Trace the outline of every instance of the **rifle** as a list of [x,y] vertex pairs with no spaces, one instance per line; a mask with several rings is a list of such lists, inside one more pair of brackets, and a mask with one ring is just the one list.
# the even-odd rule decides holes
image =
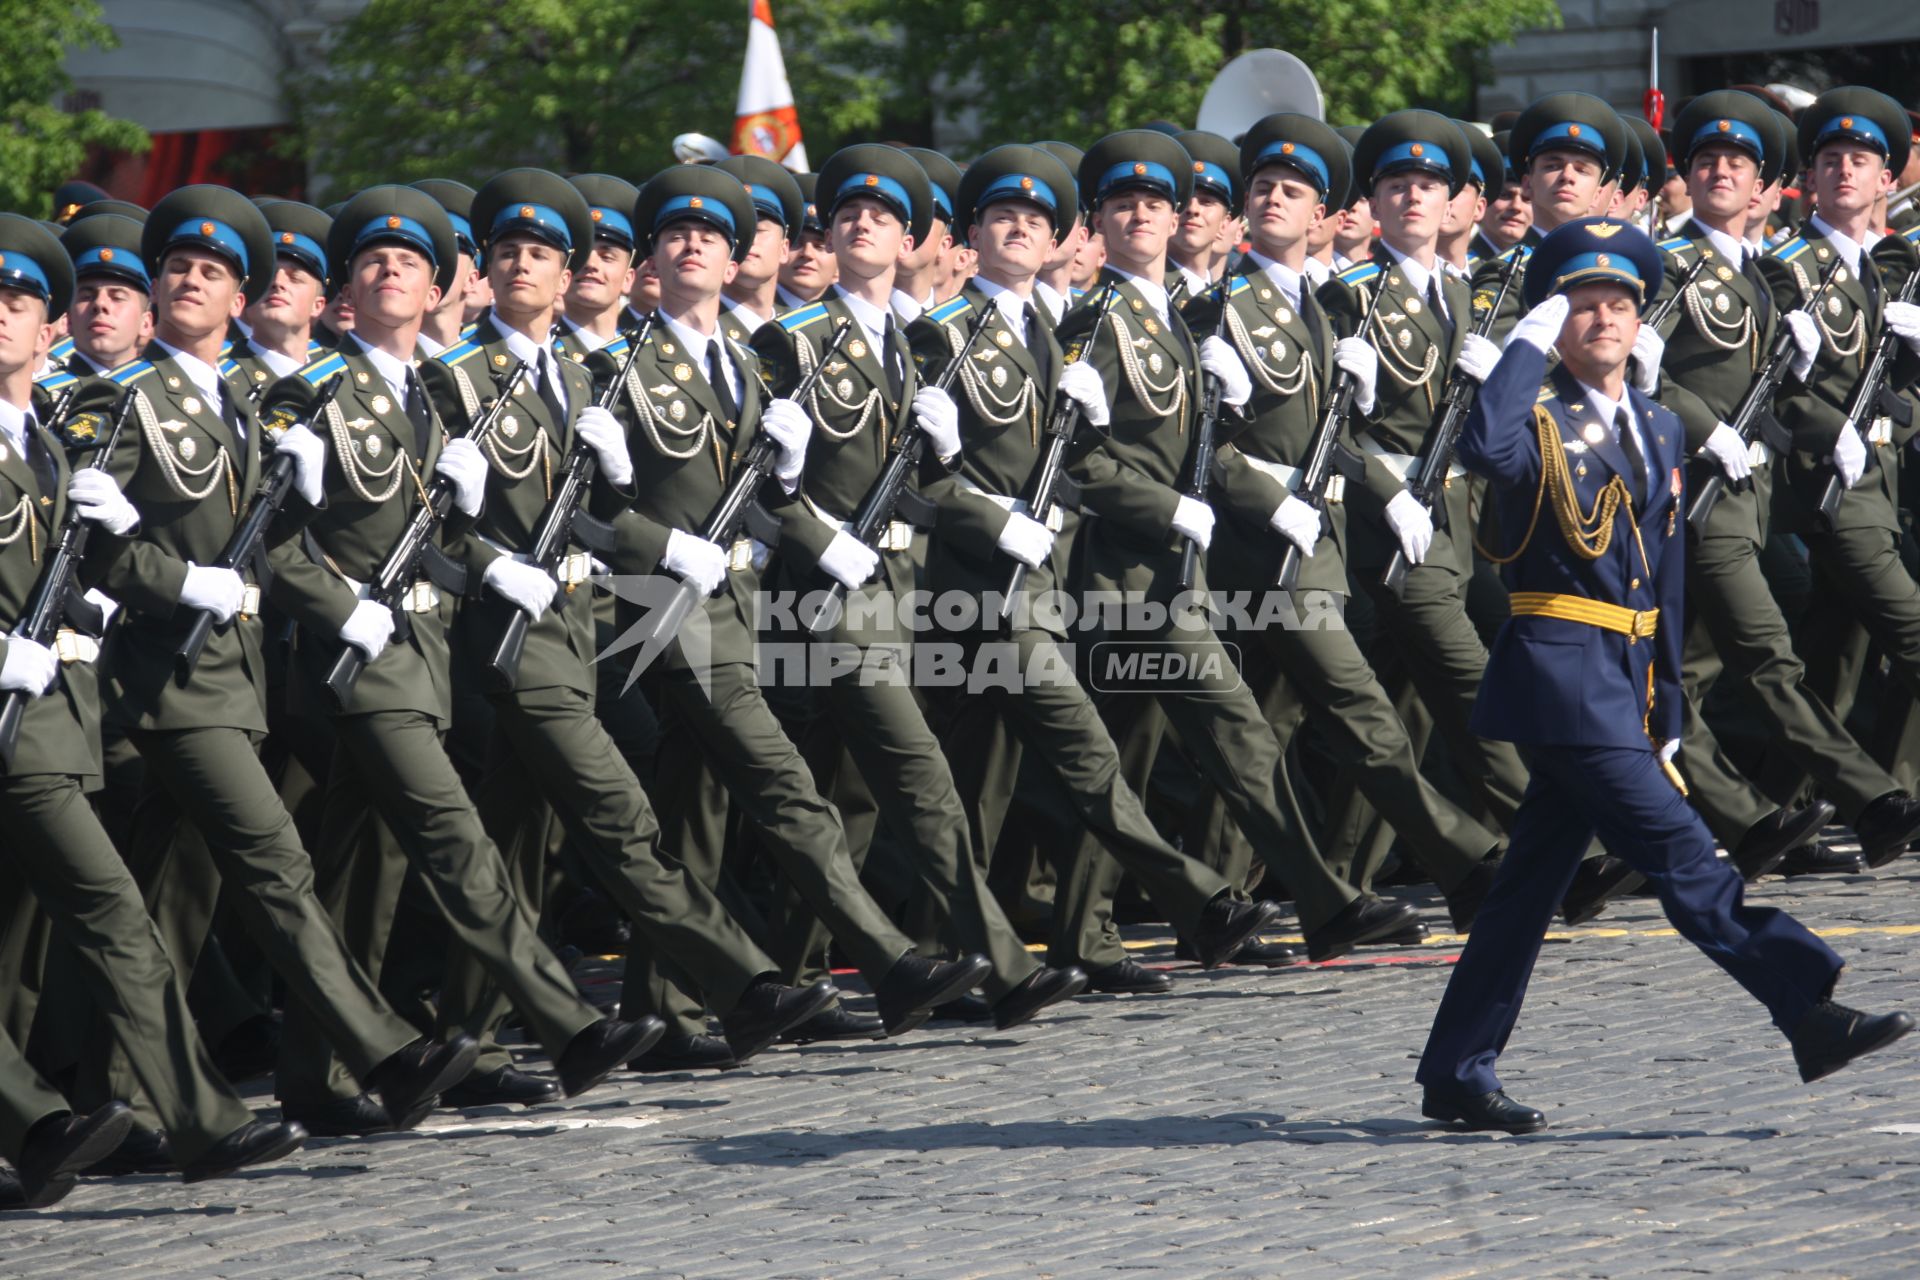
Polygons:
[[[1790,329],[1783,318],[1773,345],[1729,424],[1738,434],[1749,447],[1769,418],[1772,399],[1790,364],[1794,348]],[[1688,528],[1695,537],[1704,533],[1713,510],[1725,492],[1726,482],[1724,474],[1716,465],[1700,484],[1686,514]],[[1837,254],[1803,308],[1811,312],[1816,311],[1842,262]]]
[[[577,438],[567,458],[562,478],[536,532],[529,562],[550,573],[566,554],[579,510],[587,495],[597,469],[597,456],[589,445]],[[512,609],[504,632],[486,666],[485,681],[492,690],[504,692],[514,689],[531,620],[525,610]],[[655,319],[650,315],[642,325],[628,333],[629,347],[616,375],[597,395],[595,405],[610,410],[619,399],[639,353],[650,334]],[[723,340],[717,332],[713,341]]]
[[[91,525],[80,516],[77,504],[69,503],[49,558],[11,636],[46,646],[55,634],[91,533]],[[23,690],[13,690],[0,697],[0,764],[10,768],[16,755],[28,696]],[[110,461],[133,407],[135,393],[131,389],[122,394],[106,436],[95,448],[92,460],[96,466]],[[78,385],[64,392],[47,421],[63,422]]]
[[[1035,472],[1028,506],[1030,517],[1044,524],[1050,519],[1063,484],[1068,482],[1064,474],[1067,453],[1082,421],[1083,413],[1078,401],[1063,395],[1058,400],[1046,426],[1047,445]],[[1118,285],[1109,283],[1091,324],[1065,353],[1065,364],[1078,363],[1093,344],[1118,294]],[[1029,566],[1017,562],[1011,573],[1001,608],[1001,621],[1010,621],[1016,614],[1015,602],[1022,593]]]
[[[1185,495],[1203,504],[1207,502],[1215,450],[1215,438],[1223,391],[1221,380],[1216,377],[1209,379],[1196,425],[1192,464]],[[1183,549],[1178,581],[1181,592],[1191,590],[1197,577],[1200,548],[1196,541],[1188,538]],[[1214,336],[1225,338],[1228,333],[1228,294],[1224,281],[1216,290],[1216,300],[1221,310]]]
[[[418,567],[440,524],[453,504],[454,486],[442,476],[436,476],[428,486],[424,501],[414,512],[408,525],[388,555],[370,586],[368,598],[393,610],[418,573]],[[350,705],[353,689],[369,660],[358,647],[345,643],[330,669],[325,684],[334,710],[343,711]],[[492,429],[530,366],[524,359],[515,361],[494,401],[470,422],[468,431],[460,438],[479,441]]]
[[[266,468],[249,509],[214,562],[213,567],[235,569],[250,562],[262,547],[269,527],[280,512],[293,485],[296,467],[292,455],[277,453]],[[214,613],[201,609],[175,652],[175,674],[179,685],[186,686],[216,625]],[[344,374],[336,374],[323,385],[301,426],[317,422],[340,389]]]
[[[1881,395],[1899,345],[1899,338],[1890,327],[1883,324],[1882,332],[1848,407],[1846,425],[1857,431],[1864,441],[1867,432],[1861,428],[1868,420]],[[1814,516],[1814,526],[1823,533],[1832,529],[1846,490],[1837,472],[1829,476]],[[1911,303],[1920,282],[1920,268],[1908,273],[1897,296],[1897,301]]]
[[[778,446],[767,436],[760,432],[739,463],[732,483],[703,523],[699,537],[725,548],[737,538],[746,518],[747,509],[773,468]],[[657,654],[676,636],[695,605],[705,596],[697,585],[683,580],[675,589],[673,597],[655,613],[642,653]],[[818,355],[814,368],[804,377],[789,398],[802,402],[810,395],[829,362],[848,337],[852,322],[841,320]]]
[[[925,434],[910,424],[899,437],[885,468],[865,496],[851,523],[850,535],[873,548],[890,521],[919,464],[925,446]],[[982,307],[960,351],[932,385],[943,391],[952,386],[996,309],[991,300]],[[810,632],[819,633],[849,591],[844,584],[830,576],[825,595],[807,625]]]
[[[1339,434],[1357,392],[1356,380],[1344,370],[1337,375],[1332,392],[1311,444],[1295,494],[1317,510],[1326,525],[1326,492],[1333,474],[1335,450],[1339,447]],[[1275,583],[1280,590],[1291,591],[1296,587],[1303,556],[1298,546],[1288,540]],[[1386,290],[1383,283],[1374,293],[1356,331],[1358,335],[1365,336]]]
[[[1450,375],[1425,454],[1409,490],[1429,513],[1442,508],[1442,495],[1460,433],[1477,392],[1478,383],[1463,370],[1455,369]],[[1517,247],[1506,254],[1491,307],[1482,315],[1472,332],[1484,338],[1489,336],[1514,279],[1518,275],[1522,254]],[[1403,550],[1395,549],[1381,581],[1397,598],[1403,594],[1410,565]]]

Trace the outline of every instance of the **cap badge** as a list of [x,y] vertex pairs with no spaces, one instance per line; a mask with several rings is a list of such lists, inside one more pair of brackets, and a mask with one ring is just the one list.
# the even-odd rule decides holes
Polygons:
[[1606,254],[1599,254],[1596,258],[1596,265],[1602,268],[1607,268],[1611,267],[1612,263],[1610,256]]
[[1022,177],[1020,181],[1021,190],[1032,190],[1034,185],[1032,177]]
[[604,216],[604,210],[596,208],[590,210],[590,219],[596,223],[603,220]]
[[535,210],[533,206],[529,205],[522,205],[519,210],[519,217],[529,219],[535,217]]
[[1600,239],[1607,239],[1617,234],[1623,229],[1625,224],[1617,224],[1606,222],[1596,223],[1590,227],[1591,234]]
[[1717,131],[1724,132],[1728,132],[1731,128],[1731,121],[1724,119],[1717,122]]
[[876,187],[879,183],[879,176],[876,174],[869,174],[865,176],[864,185],[871,187]]
[[1193,171],[1197,174],[1202,174],[1205,170],[1204,162],[1198,161],[1193,162]]
[[1144,163],[1136,162],[1133,166],[1133,173],[1137,176],[1146,174],[1147,168]]
[[200,225],[200,233],[204,236],[210,236],[214,235],[216,229],[214,224],[210,221],[203,221]]
[[1842,129],[1852,129],[1854,126],[1854,121],[1852,117],[1843,117],[1840,122]]
[[112,261],[114,257],[114,250],[109,247],[100,249],[100,258],[102,262]]
[[1577,124],[1570,124],[1568,127],[1568,133],[1570,137],[1577,137],[1581,135],[1581,126]]
[[1424,148],[1422,144],[1418,143],[1413,143],[1410,147],[1410,154],[1417,157],[1424,155]]
[[704,207],[704,202],[702,198],[698,196],[693,196],[689,198],[689,208],[699,209]]
[[284,244],[293,244],[295,238],[292,232],[283,232],[280,237],[280,242]]
[[398,229],[402,224],[402,218],[397,215],[389,215],[386,220],[386,224],[389,229]]
[[1295,149],[1295,144],[1291,142],[1284,142],[1281,147],[1282,154],[1289,155],[1293,154]]

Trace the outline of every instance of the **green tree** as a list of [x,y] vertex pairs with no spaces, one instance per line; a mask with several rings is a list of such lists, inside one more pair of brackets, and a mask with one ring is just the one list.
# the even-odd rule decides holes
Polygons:
[[[672,162],[671,137],[693,129],[725,139],[730,134],[749,14],[747,4],[694,6],[651,0],[373,0],[335,36],[324,67],[297,85],[298,112],[315,169],[344,191],[377,182],[441,176],[476,182],[511,164],[536,164],[562,171],[606,171],[639,180]],[[777,16],[811,151],[827,138],[878,127],[884,94],[878,81],[846,69],[876,41],[872,25],[853,14],[854,0],[815,0],[781,6]]]
[[79,171],[90,147],[143,152],[150,142],[144,129],[96,110],[72,112],[61,109],[57,102],[72,86],[63,66],[68,49],[76,47],[113,48],[117,43],[95,0],[0,0],[0,102],[4,102],[4,127],[0,127],[0,207],[42,219],[50,215],[53,188]]

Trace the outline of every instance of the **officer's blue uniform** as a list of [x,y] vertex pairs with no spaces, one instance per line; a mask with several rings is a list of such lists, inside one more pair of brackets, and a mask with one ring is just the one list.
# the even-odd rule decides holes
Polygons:
[[[1594,835],[1653,884],[1673,925],[1760,1001],[1784,1033],[1830,993],[1843,961],[1790,915],[1744,904],[1740,874],[1716,858],[1714,839],[1663,770],[1655,745],[1680,736],[1684,545],[1684,433],[1676,416],[1629,386],[1623,405],[1639,424],[1649,474],[1636,476],[1626,454],[1572,375],[1558,368],[1549,377],[1543,353],[1525,342],[1512,344],[1480,390],[1458,446],[1459,461],[1491,482],[1504,554],[1522,548],[1505,570],[1515,610],[1494,641],[1472,723],[1474,733],[1523,745],[1532,778],[1510,833],[1510,847],[1439,1007],[1416,1079],[1430,1089],[1478,1097],[1502,1088],[1493,1068],[1512,1031],[1548,924]],[[1555,514],[1551,493],[1536,505],[1545,466],[1536,405],[1556,426],[1572,495],[1581,513],[1589,513],[1617,475],[1626,479],[1632,505],[1619,504],[1605,551],[1591,559],[1576,550]]]

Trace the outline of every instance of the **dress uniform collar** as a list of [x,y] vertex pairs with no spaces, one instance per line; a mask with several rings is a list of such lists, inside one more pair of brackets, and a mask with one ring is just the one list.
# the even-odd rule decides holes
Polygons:
[[890,302],[895,315],[901,319],[902,323],[908,323],[918,318],[933,306],[933,292],[930,290],[926,300],[917,299],[897,288],[892,291]]
[[1033,303],[1015,291],[990,280],[983,276],[975,276],[971,282],[972,286],[988,297],[999,312],[1004,325],[1011,331],[1013,337],[1024,346],[1029,345],[1027,341],[1026,308]]
[[1110,263],[1106,268],[1132,285],[1163,323],[1170,324],[1168,292],[1161,282],[1132,274]]
[[251,353],[263,361],[276,377],[284,377],[296,372],[308,362],[303,358],[289,357],[276,350],[260,346],[256,346],[250,342]]
[[1305,270],[1296,271],[1275,260],[1266,257],[1257,251],[1249,250],[1248,260],[1277,287],[1295,310],[1299,310]]
[[1042,309],[1043,314],[1051,324],[1056,325],[1069,308],[1069,299],[1047,284],[1036,280],[1034,287],[1035,301]]
[[[701,334],[679,319],[667,313],[663,308],[658,314],[672,335],[683,347],[688,357],[703,377],[709,377],[709,348],[712,343],[725,341],[717,326],[711,334]],[[732,359],[722,358],[721,365],[731,395],[737,405],[740,401],[740,390]]]
[[535,375],[545,377],[547,369],[546,362],[550,355],[548,348],[517,329],[498,322],[495,327],[500,334],[509,352],[514,358],[526,361],[532,368]]
[[223,381],[217,368],[184,351],[176,348],[156,337],[152,341],[178,364],[182,371],[218,413],[224,390]]
[[110,372],[109,367],[101,364],[76,347],[71,353],[71,357],[80,361],[90,373],[96,376],[103,376]]
[[604,338],[580,325],[569,317],[563,316],[559,319],[563,331],[560,336],[575,342],[588,351],[596,351],[613,340]]
[[722,302],[724,307],[738,318],[750,335],[771,321],[771,317],[761,315],[752,308],[740,303],[723,297]]
[[1317,258],[1309,256],[1303,265],[1303,273],[1310,285],[1317,289],[1332,277],[1333,270],[1328,264]]
[[1212,289],[1214,282],[1204,274],[1193,270],[1169,257],[1169,265],[1185,280],[1188,297],[1198,297]]
[[1702,220],[1694,219],[1707,241],[1726,263],[1738,269],[1743,268],[1746,258],[1757,251],[1750,243],[1736,238],[1707,224]]
[[15,455],[23,458],[26,454],[25,443],[29,426],[29,411],[4,400],[0,400],[0,434],[4,434]]
[[784,310],[791,310],[807,305],[807,301],[789,290],[783,285],[776,285],[776,295],[779,306]]
[[355,333],[349,331],[348,337],[356,346],[359,353],[372,363],[393,392],[395,400],[404,405],[407,395],[407,378],[411,365],[387,352],[369,345]]
[[837,297],[844,303],[872,340],[877,351],[883,342],[890,313],[836,285],[834,289]]
[[1436,255],[1433,268],[1422,266],[1418,261],[1403,253],[1383,237],[1378,242],[1393,259],[1398,269],[1406,278],[1410,291],[1427,300],[1439,298],[1439,306],[1445,311],[1444,290],[1432,288],[1431,283],[1436,273],[1441,272],[1443,265]]
[[1809,224],[1816,233],[1830,242],[1854,274],[1858,274],[1861,255],[1864,250],[1870,250],[1882,237],[1876,233],[1869,233],[1871,238],[1863,244],[1855,241],[1834,229],[1816,213],[1809,220]]

